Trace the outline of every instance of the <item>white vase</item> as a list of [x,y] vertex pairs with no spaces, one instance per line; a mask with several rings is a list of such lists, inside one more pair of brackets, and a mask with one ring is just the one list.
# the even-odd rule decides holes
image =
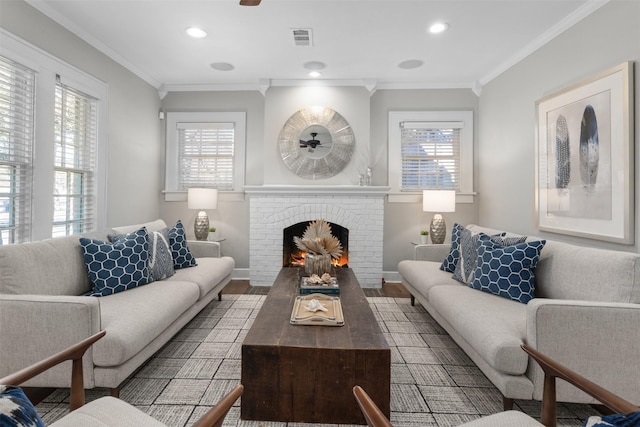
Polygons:
[[421,244],[427,244],[428,242],[428,235],[420,235],[420,238]]
[[208,235],[208,240],[211,241],[216,241],[218,237],[218,232],[216,231],[214,232],[209,232]]

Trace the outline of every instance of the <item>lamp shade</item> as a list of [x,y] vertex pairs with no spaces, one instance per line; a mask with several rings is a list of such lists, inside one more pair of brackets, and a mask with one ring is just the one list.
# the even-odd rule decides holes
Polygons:
[[188,205],[188,209],[216,209],[217,207],[218,192],[217,189],[205,188],[189,188],[187,197]]
[[455,212],[455,207],[456,195],[454,190],[423,190],[423,211],[430,212]]

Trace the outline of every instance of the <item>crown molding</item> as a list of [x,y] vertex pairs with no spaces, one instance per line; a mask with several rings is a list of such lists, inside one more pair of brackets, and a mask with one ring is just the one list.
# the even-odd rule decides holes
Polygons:
[[152,86],[157,89],[161,86],[160,82],[148,74],[138,68],[116,52],[101,42],[79,28],[52,8],[43,0],[26,0],[24,1],[69,31],[77,36],[102,53]]
[[544,33],[528,44],[521,50],[500,64],[487,74],[477,81],[481,86],[485,85],[489,82],[521,61],[582,20],[611,1],[609,0],[588,0],[585,4],[580,7],[553,26]]

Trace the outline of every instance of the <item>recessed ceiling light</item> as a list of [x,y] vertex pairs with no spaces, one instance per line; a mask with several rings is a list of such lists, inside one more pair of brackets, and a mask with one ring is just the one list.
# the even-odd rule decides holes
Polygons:
[[303,64],[304,68],[309,69],[307,70],[318,71],[324,69],[326,66],[326,64],[322,62],[318,61],[310,61]]
[[197,27],[189,27],[184,31],[190,36],[194,38],[203,38],[207,36],[207,32],[202,29]]
[[234,67],[232,64],[223,62],[218,62],[210,64],[211,68],[212,68],[219,71],[230,71],[234,69]]
[[429,27],[429,32],[433,34],[436,34],[441,33],[445,31],[450,27],[447,23],[440,22],[436,22]]
[[402,69],[413,69],[421,67],[424,63],[422,60],[414,59],[410,59],[412,60],[407,60],[403,61],[398,64],[398,67]]
[[309,74],[310,77],[315,78],[322,76],[320,75],[322,74],[318,71],[311,71]]

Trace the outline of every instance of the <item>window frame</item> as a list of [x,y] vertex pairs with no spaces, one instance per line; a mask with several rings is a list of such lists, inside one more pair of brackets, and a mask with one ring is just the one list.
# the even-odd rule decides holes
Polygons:
[[388,183],[391,189],[388,198],[389,202],[411,203],[420,201],[422,196],[422,190],[402,190],[401,130],[399,125],[403,122],[432,122],[441,124],[443,122],[463,122],[460,137],[460,167],[459,171],[460,189],[456,194],[456,202],[461,203],[473,203],[474,193],[473,188],[474,168],[473,151],[474,131],[473,110],[452,110],[450,111],[390,111],[388,118]]
[[97,140],[96,161],[96,190],[95,230],[103,230],[107,228],[107,182],[108,128],[108,85],[87,73],[65,62],[5,30],[0,28],[0,46],[2,55],[31,69],[36,72],[35,107],[33,158],[33,168],[31,220],[31,241],[41,240],[52,237],[53,220],[54,156],[54,109],[56,76],[60,76],[60,82],[97,99]]
[[233,162],[234,168],[233,189],[229,191],[219,191],[220,194],[240,193],[244,192],[245,180],[246,125],[246,112],[166,112],[166,152],[165,175],[165,201],[186,201],[187,190],[179,190],[179,145],[177,123],[234,123],[234,155]]

